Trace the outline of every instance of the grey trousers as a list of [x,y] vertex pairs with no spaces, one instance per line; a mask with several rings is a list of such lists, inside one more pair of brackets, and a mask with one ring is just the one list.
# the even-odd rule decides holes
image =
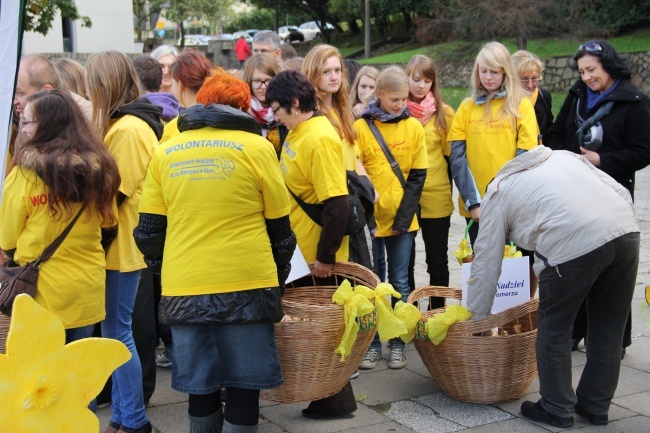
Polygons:
[[[623,334],[633,295],[638,267],[640,238],[639,233],[630,233],[617,238],[582,256],[559,265],[545,269],[540,275],[539,288],[538,334],[536,344],[537,361],[540,383],[541,405],[548,413],[563,417],[571,416],[578,400],[588,412],[597,415],[606,415],[618,383],[620,368]],[[587,360],[575,394],[572,387],[571,340],[574,320],[582,303],[586,298],[588,325],[586,346],[587,350]]]

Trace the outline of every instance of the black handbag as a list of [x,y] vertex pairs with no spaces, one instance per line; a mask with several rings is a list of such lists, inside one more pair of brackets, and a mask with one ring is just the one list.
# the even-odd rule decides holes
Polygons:
[[12,260],[5,262],[0,269],[0,312],[11,317],[13,303],[16,297],[20,294],[27,294],[33,297],[36,292],[39,268],[45,262],[51,257],[67,236],[83,211],[83,206],[79,212],[60,235],[46,248],[38,259],[21,267]]
[[[346,174],[348,190],[349,215],[346,229],[344,234],[349,235],[361,232],[374,212],[374,193],[372,185],[367,182],[363,182],[355,171],[348,170]],[[322,220],[323,204],[315,204],[307,203],[301,199],[287,187],[290,193],[301,208],[317,225],[322,226]]]

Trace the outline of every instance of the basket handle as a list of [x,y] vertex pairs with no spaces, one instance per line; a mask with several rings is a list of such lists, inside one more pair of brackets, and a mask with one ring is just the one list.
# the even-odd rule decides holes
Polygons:
[[493,328],[500,327],[522,316],[535,312],[538,307],[539,300],[535,298],[524,303],[483,319],[477,320],[470,320],[457,323],[449,327],[448,335],[464,335],[487,331]]
[[460,300],[462,299],[462,290],[453,288],[438,286],[426,286],[424,287],[418,288],[412,292],[409,296],[407,300],[408,303],[413,304],[420,299],[424,298],[433,297],[439,297],[455,299]]

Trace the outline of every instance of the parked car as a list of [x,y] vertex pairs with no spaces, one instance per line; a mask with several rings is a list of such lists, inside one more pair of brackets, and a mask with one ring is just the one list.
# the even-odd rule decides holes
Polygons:
[[282,40],[288,43],[299,42],[303,42],[305,39],[305,37],[298,27],[294,26],[283,26],[278,28],[278,34]]
[[239,37],[243,35],[246,41],[250,44],[252,44],[253,39],[254,35],[260,31],[256,29],[249,29],[247,30],[240,31],[233,33],[233,39],[235,40],[239,39]]
[[[315,21],[312,21],[301,24],[299,28],[300,32],[304,35],[305,41],[309,41],[321,37],[321,31]],[[335,32],[335,27],[329,23],[325,23],[325,28],[331,32]]]
[[[212,37],[205,35],[195,34],[197,35],[184,35],[184,46],[193,46],[208,45],[209,41]],[[178,43],[179,47],[181,43],[180,37]]]
[[229,33],[222,33],[217,35],[213,38],[220,40],[233,40],[233,34]]

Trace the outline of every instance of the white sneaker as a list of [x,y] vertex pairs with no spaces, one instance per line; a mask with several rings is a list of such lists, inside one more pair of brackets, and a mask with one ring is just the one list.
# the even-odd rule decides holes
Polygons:
[[369,349],[359,367],[359,368],[364,370],[369,369],[376,367],[378,360],[381,359],[381,351],[376,349]]
[[352,380],[358,378],[360,374],[360,373],[358,369],[350,376],[350,380]]
[[390,351],[390,356],[389,365],[388,365],[390,369],[400,369],[406,367],[406,359],[404,353],[403,348],[397,347],[393,347]]
[[161,353],[163,354],[158,355],[155,362],[157,367],[164,368],[171,368],[172,364],[172,361],[168,359],[165,353]]

